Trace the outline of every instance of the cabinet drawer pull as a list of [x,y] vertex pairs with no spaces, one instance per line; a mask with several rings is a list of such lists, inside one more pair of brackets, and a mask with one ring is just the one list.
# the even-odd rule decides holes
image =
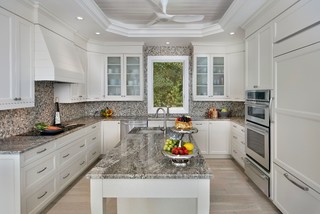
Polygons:
[[93,140],[92,141],[96,140],[96,137],[95,137],[91,139]]
[[43,168],[43,169],[37,172],[39,174],[43,172],[48,168],[46,167]]
[[93,156],[98,152],[93,152],[92,155]]
[[253,88],[258,88],[258,86],[256,85],[254,85]]
[[245,132],[244,129],[242,129],[240,130],[244,133]]
[[239,139],[235,136],[233,136],[234,139]]
[[62,178],[65,179],[68,177],[69,177],[70,173],[67,174],[67,175]]
[[45,191],[41,196],[37,197],[38,200],[44,197],[47,193],[47,191]]
[[79,147],[82,148],[86,145],[84,144]]
[[204,125],[201,123],[197,123],[194,125]]
[[244,160],[244,157],[241,157],[242,160]]
[[286,173],[285,172],[284,177],[296,186],[304,191],[309,191],[309,188],[301,185],[302,184],[299,184],[295,181],[291,179],[290,178],[288,174]]
[[16,97],[15,99],[14,97],[14,101],[21,101],[21,98],[20,97]]
[[43,150],[37,152],[37,154],[39,154],[44,152],[48,149],[44,148]]
[[69,154],[63,156],[63,158],[65,158],[69,156],[71,154],[67,153]]
[[232,151],[237,154],[237,151],[235,150]]
[[95,129],[96,127],[97,126],[93,126],[92,129]]
[[84,161],[81,163],[80,164],[81,166],[86,162]]
[[237,126],[235,125],[232,126],[235,128],[237,128]]

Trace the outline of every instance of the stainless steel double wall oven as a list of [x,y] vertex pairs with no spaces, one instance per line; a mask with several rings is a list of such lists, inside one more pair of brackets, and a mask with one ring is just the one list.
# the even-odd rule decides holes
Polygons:
[[258,187],[268,196],[270,195],[269,191],[270,153],[270,120],[272,100],[270,90],[247,90],[246,93],[245,112],[246,148],[245,172]]

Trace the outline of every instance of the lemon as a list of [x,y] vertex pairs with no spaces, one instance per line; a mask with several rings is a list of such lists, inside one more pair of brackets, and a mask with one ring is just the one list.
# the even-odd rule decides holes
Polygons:
[[188,142],[183,145],[188,151],[192,151],[194,149],[194,145],[192,143]]

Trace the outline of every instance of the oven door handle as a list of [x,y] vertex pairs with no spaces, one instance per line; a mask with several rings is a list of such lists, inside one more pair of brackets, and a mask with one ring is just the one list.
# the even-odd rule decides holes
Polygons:
[[245,105],[252,107],[265,108],[269,108],[269,103],[267,104],[256,104],[258,103],[245,102]]
[[261,132],[260,133],[262,132],[267,134],[269,133],[269,129],[267,129],[267,128],[256,125],[246,122],[245,126],[246,126],[247,129],[249,129],[253,130],[257,132]]
[[269,116],[270,120],[270,123],[274,123],[273,116],[273,108],[272,104],[273,106],[274,97],[271,97],[270,100],[269,105],[270,109],[269,113],[270,112]]

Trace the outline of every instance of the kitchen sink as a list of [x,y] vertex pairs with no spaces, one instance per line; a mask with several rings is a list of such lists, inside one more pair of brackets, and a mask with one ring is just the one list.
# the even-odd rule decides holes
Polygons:
[[163,133],[163,130],[159,127],[136,127],[132,129],[129,133],[130,134],[154,134]]

